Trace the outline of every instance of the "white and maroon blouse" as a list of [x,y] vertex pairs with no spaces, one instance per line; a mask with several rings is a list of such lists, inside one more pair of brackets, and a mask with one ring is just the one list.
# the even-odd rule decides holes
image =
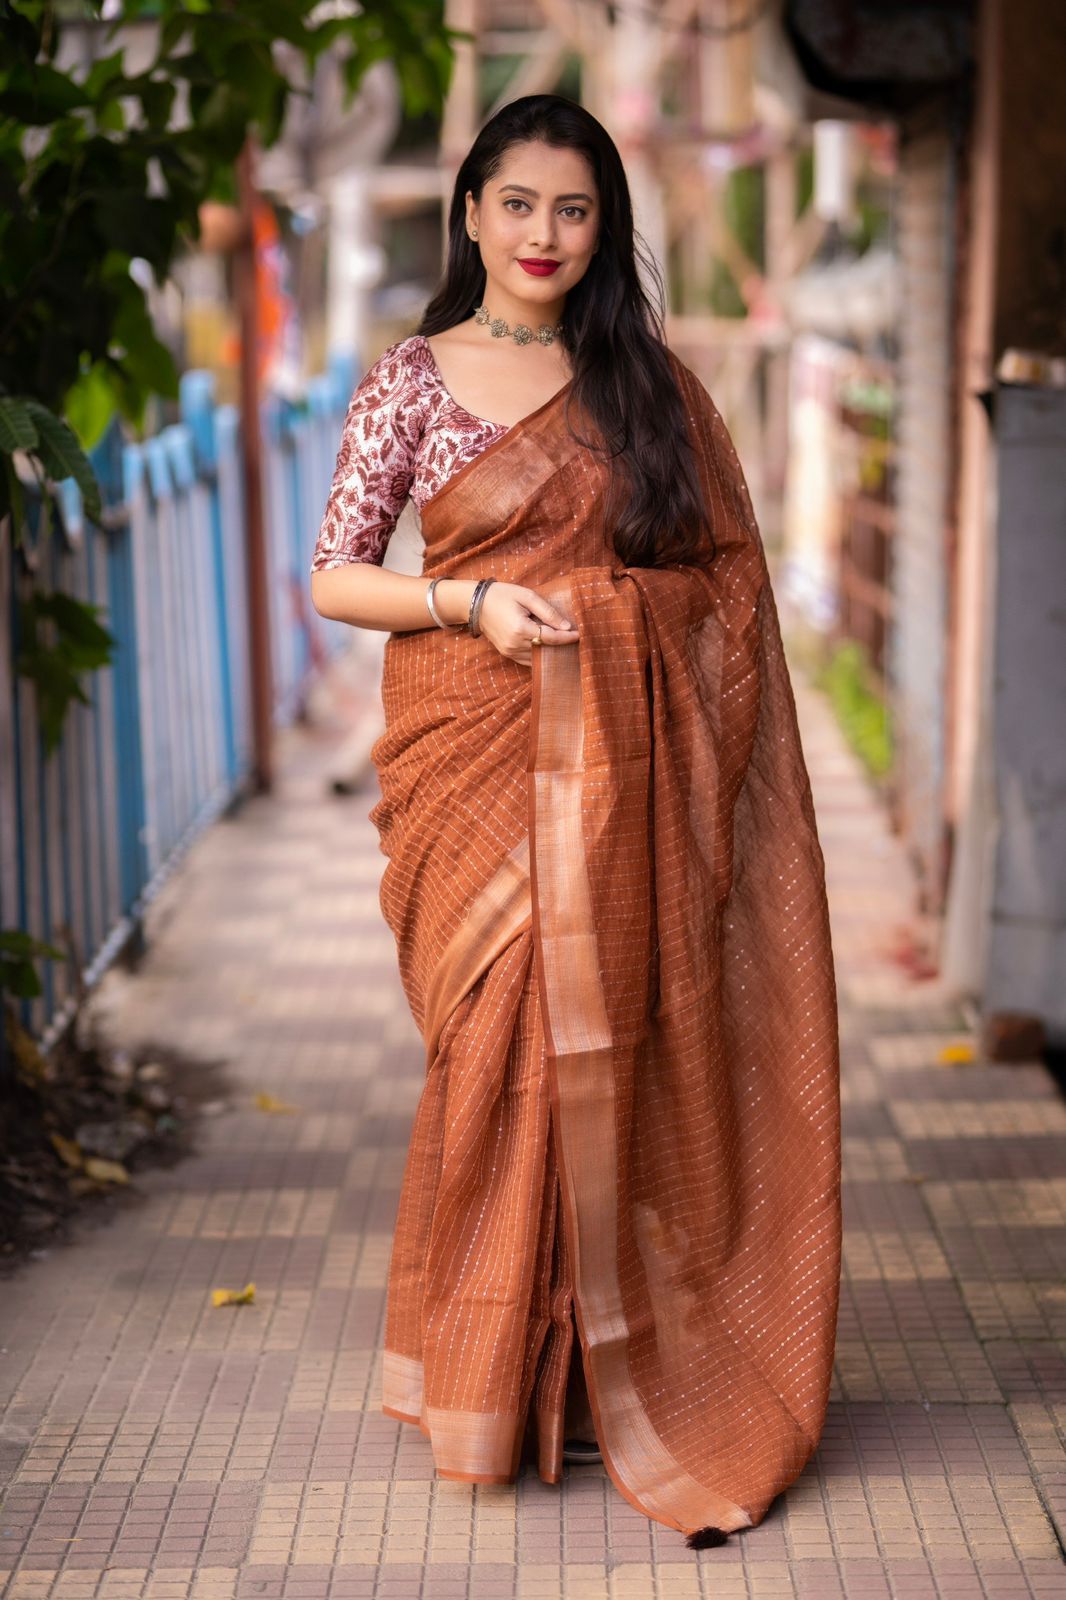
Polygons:
[[415,333],[395,342],[370,366],[354,390],[346,414],[336,466],[311,565],[311,572],[358,562],[382,563],[386,545],[409,496],[420,509],[450,476],[510,428],[472,415],[454,401],[445,387],[426,337]]

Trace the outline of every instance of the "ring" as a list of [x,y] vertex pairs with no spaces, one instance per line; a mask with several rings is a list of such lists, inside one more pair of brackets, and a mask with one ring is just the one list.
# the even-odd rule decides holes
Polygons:
[[531,645],[541,645],[542,641],[541,637],[543,624],[538,624],[538,634],[531,641]]

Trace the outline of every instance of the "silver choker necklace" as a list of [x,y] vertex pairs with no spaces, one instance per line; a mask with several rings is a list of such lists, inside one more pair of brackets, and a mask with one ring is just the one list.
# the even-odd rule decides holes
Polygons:
[[508,335],[519,345],[525,345],[535,340],[544,345],[550,345],[563,328],[562,322],[552,325],[540,324],[536,332],[526,324],[520,323],[512,330],[504,319],[492,316],[487,307],[483,303],[475,308],[474,319],[478,325],[488,325],[493,336],[499,339]]

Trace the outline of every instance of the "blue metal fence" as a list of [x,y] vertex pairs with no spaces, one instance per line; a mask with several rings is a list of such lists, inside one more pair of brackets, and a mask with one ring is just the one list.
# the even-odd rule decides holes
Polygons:
[[[70,951],[70,959],[42,964],[43,996],[23,1004],[22,1021],[47,1048],[69,1017],[82,985],[93,983],[138,926],[144,910],[193,838],[245,787],[251,769],[252,745],[245,539],[237,412],[215,404],[212,375],[191,371],[181,380],[181,420],[143,444],[124,443],[116,426],[93,454],[106,505],[101,526],[86,521],[74,483],[62,485],[60,522],[43,539],[32,532],[21,553],[0,533],[0,928],[18,928]],[[342,647],[350,630],[320,618],[309,603],[308,569],[356,370],[353,361],[340,358],[312,384],[304,405],[268,398],[262,416],[275,721],[282,724],[297,712],[313,665]],[[88,704],[72,703],[58,749],[46,756],[32,686],[14,670],[19,648],[19,597],[28,589],[27,563],[36,589],[56,589],[94,603],[116,641],[111,665],[84,678]]]

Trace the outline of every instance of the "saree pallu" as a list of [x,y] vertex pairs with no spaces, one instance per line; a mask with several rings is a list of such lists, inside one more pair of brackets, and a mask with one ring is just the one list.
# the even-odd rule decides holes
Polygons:
[[382,791],[371,812],[385,856],[380,905],[396,939],[402,984],[426,1045],[426,1075],[407,1156],[389,1272],[383,1363],[383,1411],[423,1429],[442,1477],[507,1483],[529,1449],[544,1481],[561,1478],[564,1399],[570,1360],[581,1359],[605,1467],[621,1494],[650,1517],[697,1538],[753,1526],[814,1453],[825,1418],[835,1337],[841,1248],[839,1063],[835,980],[821,851],[764,551],[729,434],[700,381],[672,355],[716,547],[712,560],[665,568],[625,567],[611,549],[603,517],[607,467],[568,430],[565,388],[458,471],[422,509],[425,575],[499,578],[539,589],[578,626],[578,643],[534,648],[531,669],[503,657],[487,638],[429,628],[388,637],[382,678],[385,727],[372,752]]

